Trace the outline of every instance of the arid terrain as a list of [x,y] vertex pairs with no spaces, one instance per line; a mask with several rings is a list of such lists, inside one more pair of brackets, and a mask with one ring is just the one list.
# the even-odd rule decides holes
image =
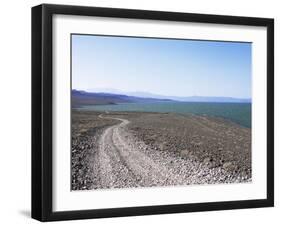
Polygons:
[[84,190],[108,188],[119,188],[165,186],[200,184],[251,182],[251,130],[223,119],[204,116],[157,113],[125,112],[114,113],[72,110],[72,177],[71,186],[72,190]]

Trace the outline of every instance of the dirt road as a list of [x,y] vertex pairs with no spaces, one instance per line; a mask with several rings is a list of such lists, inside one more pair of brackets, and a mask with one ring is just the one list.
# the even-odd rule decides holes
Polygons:
[[227,182],[232,182],[227,173],[221,168],[209,168],[202,163],[194,161],[188,158],[182,158],[177,154],[164,151],[155,150],[151,148],[143,142],[132,135],[126,127],[130,122],[126,119],[109,117],[100,115],[99,118],[104,118],[117,120],[121,123],[106,128],[99,139],[98,146],[92,162],[94,183],[93,184],[93,189],[102,188],[117,188],[163,186],[175,185],[194,184],[214,183],[222,181]]

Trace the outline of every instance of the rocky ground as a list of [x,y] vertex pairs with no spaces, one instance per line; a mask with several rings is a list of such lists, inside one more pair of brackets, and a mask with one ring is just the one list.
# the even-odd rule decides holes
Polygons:
[[93,182],[93,172],[94,168],[92,166],[93,162],[92,161],[94,156],[97,149],[97,145],[101,134],[106,127],[119,123],[115,120],[103,120],[97,117],[101,113],[90,112],[86,112],[72,111],[72,139],[71,162],[71,190],[87,190],[91,189]]
[[222,119],[203,116],[155,113],[119,113],[85,112],[73,111],[72,120],[72,190],[107,188],[142,187],[178,185],[247,182],[251,181],[251,130]]

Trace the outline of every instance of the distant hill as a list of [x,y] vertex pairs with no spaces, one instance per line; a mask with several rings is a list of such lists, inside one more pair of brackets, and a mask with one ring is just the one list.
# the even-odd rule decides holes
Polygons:
[[211,102],[230,103],[250,103],[251,101],[251,99],[247,98],[242,98],[224,97],[214,97],[196,96],[183,97],[173,96],[165,96],[154,94],[142,92],[136,92],[132,93],[128,93],[128,95],[132,95],[142,97],[161,98],[166,98],[177,101],[188,102]]
[[167,99],[176,101],[189,102],[207,102],[228,103],[251,103],[251,99],[249,98],[244,98],[224,97],[219,97],[221,96],[216,97],[200,96],[189,96],[185,97],[175,96],[168,96],[150,93],[148,92],[124,92],[116,89],[112,89],[109,88],[105,89],[95,89],[95,92],[103,92],[115,94],[126,95],[130,96],[146,98],[161,99]]
[[109,104],[128,103],[149,103],[163,101],[173,101],[169,99],[150,98],[130,96],[121,94],[103,93],[95,93],[83,91],[76,90],[72,90],[72,107],[77,107],[85,105],[105,105]]

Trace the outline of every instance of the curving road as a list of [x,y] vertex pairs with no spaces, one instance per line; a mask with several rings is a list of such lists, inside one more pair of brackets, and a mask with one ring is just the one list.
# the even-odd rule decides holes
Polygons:
[[[120,123],[106,129],[100,137],[98,147],[93,160],[94,183],[93,188],[117,188],[163,186],[168,185],[198,184],[203,183],[212,183],[216,182],[218,178],[212,176],[217,174],[224,179],[226,175],[224,176],[220,169],[210,169],[200,163],[192,161],[192,159],[182,158],[176,154],[152,149],[143,142],[134,137],[125,127],[130,123],[127,119],[109,117],[112,119],[120,121]],[[99,118],[107,118],[100,115]]]

